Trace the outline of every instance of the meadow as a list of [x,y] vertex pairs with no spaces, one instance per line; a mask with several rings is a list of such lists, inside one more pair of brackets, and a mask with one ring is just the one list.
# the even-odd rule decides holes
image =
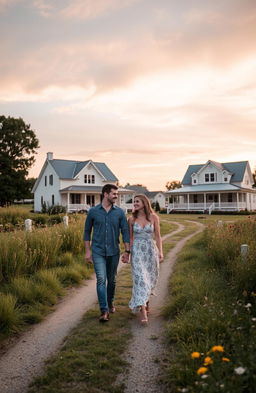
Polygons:
[[[166,331],[166,338],[168,345],[168,353],[165,371],[164,383],[168,386],[168,390],[186,393],[195,393],[199,392],[216,393],[222,391],[226,393],[255,393],[256,375],[256,305],[255,301],[256,293],[256,220],[249,216],[241,220],[219,224],[210,222],[206,230],[184,248],[177,261],[174,272],[170,280],[170,295],[164,310],[164,314],[167,320]],[[249,244],[249,251],[246,257],[241,256],[240,250],[241,244]]]
[[[65,227],[62,223],[48,227],[35,227],[31,233],[18,229],[13,231],[0,233],[0,339],[4,339],[5,337],[23,329],[28,324],[39,322],[57,301],[64,292],[64,288],[80,284],[82,280],[90,277],[92,273],[92,268],[85,264],[84,255],[83,232],[84,216],[73,217],[69,226]],[[9,216],[14,217],[13,210]]]

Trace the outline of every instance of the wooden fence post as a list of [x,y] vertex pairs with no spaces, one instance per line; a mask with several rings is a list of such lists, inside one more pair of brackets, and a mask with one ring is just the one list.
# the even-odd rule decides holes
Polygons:
[[63,216],[63,222],[65,227],[68,227],[69,223],[69,218],[66,214],[66,216]]
[[240,250],[241,256],[243,261],[246,261],[248,254],[249,250],[249,246],[246,244],[242,244],[240,248]]
[[32,220],[30,219],[26,219],[24,223],[25,223],[25,231],[27,232],[31,232],[32,230]]

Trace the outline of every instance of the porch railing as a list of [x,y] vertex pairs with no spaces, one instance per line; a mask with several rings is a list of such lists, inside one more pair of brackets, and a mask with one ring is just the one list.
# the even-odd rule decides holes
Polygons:
[[67,212],[72,212],[83,211],[87,211],[89,210],[91,206],[86,204],[69,204],[65,207],[67,207]]
[[221,202],[219,205],[219,202],[201,203],[179,203],[173,202],[175,203],[170,203],[167,208],[168,213],[173,210],[196,210],[200,211],[211,210],[233,210],[233,211],[237,210],[242,210],[246,209],[246,202]]

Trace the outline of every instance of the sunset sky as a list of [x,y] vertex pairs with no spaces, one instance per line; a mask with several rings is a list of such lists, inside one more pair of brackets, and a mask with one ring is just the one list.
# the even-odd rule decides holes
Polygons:
[[151,190],[164,190],[168,180],[181,180],[189,164],[203,164],[209,159],[221,162],[249,160],[252,170],[256,167],[256,0],[54,0],[0,0],[0,115],[22,117],[35,131],[40,143],[35,165],[29,175],[37,177],[48,151],[53,152],[56,158],[105,162],[119,179],[121,184],[143,183]]

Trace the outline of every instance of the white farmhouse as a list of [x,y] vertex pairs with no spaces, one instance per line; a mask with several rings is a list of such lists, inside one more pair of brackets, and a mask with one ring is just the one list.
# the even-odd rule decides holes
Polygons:
[[[108,183],[117,185],[118,180],[105,163],[93,162],[92,160],[82,161],[77,161],[58,159],[53,159],[53,153],[47,153],[47,157],[32,191],[34,194],[34,210],[40,212],[44,203],[48,206],[59,205],[65,206],[68,212],[87,210],[100,202],[101,188]],[[119,188],[119,194],[117,204],[125,210],[132,209],[132,203],[127,203],[127,201],[131,201],[133,197],[133,191]]]
[[187,170],[181,183],[181,188],[166,192],[168,204],[167,212],[182,211],[202,211],[211,213],[213,210],[222,211],[237,211],[246,210],[251,211],[256,210],[256,189],[252,187],[254,182],[248,161],[224,163],[220,163],[210,160],[206,164],[194,165],[190,165]]

